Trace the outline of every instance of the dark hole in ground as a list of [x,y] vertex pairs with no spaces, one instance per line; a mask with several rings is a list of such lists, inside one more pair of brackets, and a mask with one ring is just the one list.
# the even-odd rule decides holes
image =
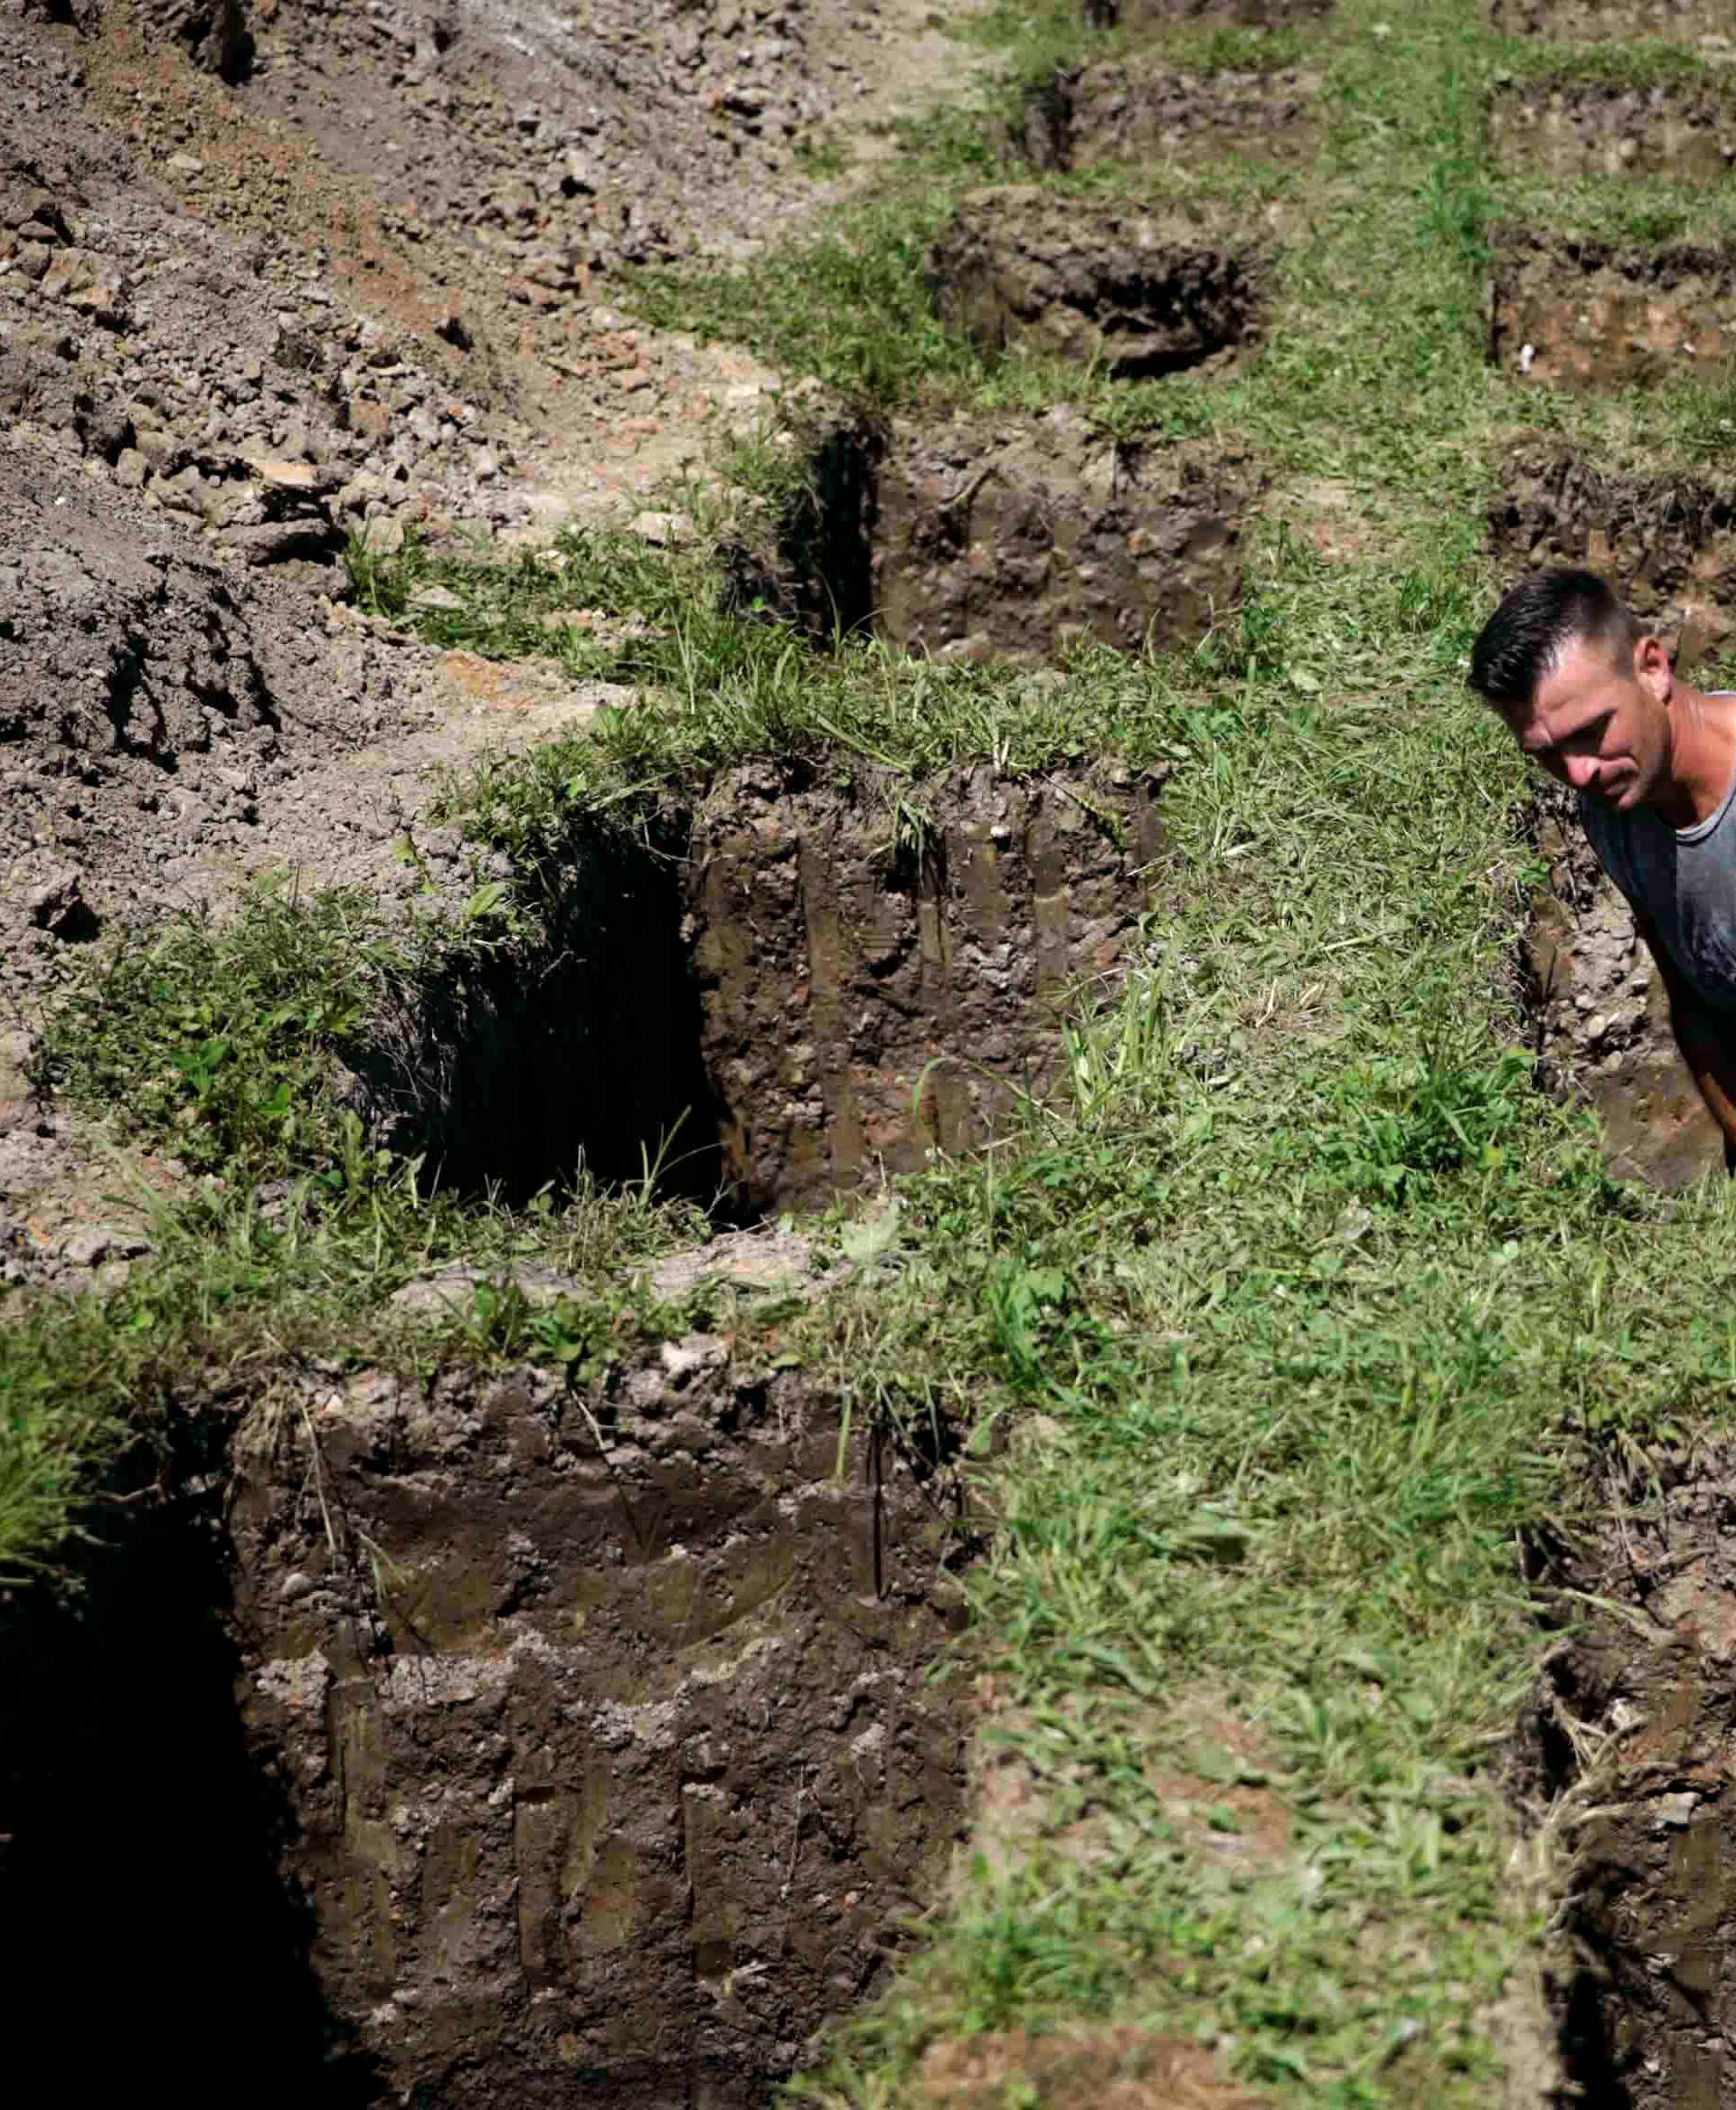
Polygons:
[[1507,371],[1534,379],[1588,388],[1612,388],[1673,379],[1712,379],[1727,374],[1736,347],[1736,251],[1680,244],[1645,251],[1524,231],[1505,230],[1497,238],[1490,315],[1489,361]]
[[1514,81],[1494,91],[1490,124],[1496,152],[1505,162],[1561,175],[1667,175],[1677,180],[1712,181],[1724,177],[1736,164],[1736,91],[1721,85],[1686,86],[1676,82],[1636,86],[1611,81],[1558,79]]
[[1312,149],[1318,131],[1313,115],[1319,78],[1296,70],[1270,73],[1236,71],[1184,71],[1137,58],[1059,70],[1027,90],[1014,144],[1037,168],[1063,171],[1100,162],[1203,158],[1228,152],[1252,152],[1272,158],[1297,156]]
[[1151,378],[1209,365],[1220,369],[1256,345],[1262,330],[1269,269],[1259,245],[1180,212],[1059,197],[1047,190],[1013,185],[967,197],[929,252],[927,276],[936,308],[945,319],[994,354],[1018,349],[1102,366],[1118,379]]
[[235,1698],[249,1667],[229,1621],[232,1551],[211,1478],[222,1461],[212,1432],[188,1426],[165,1492],[145,1476],[114,1491],[126,1500],[97,1506],[92,1537],[72,1548],[77,1592],[55,1602],[41,1588],[14,1587],[0,1597],[0,1684],[7,1697],[0,1759],[0,1947],[9,2013],[35,2039],[40,2088],[71,2103],[136,2101],[145,2075],[158,2070],[170,2098],[191,2110],[226,2110],[241,2096],[267,2110],[344,2109],[379,2100],[376,2067],[326,2000],[310,1963],[314,1900],[280,1872],[298,1837],[292,1783],[249,1753]]
[[1256,465],[1236,447],[1203,442],[1115,441],[1069,409],[1041,416],[840,423],[814,445],[815,474],[761,546],[735,552],[737,591],[826,637],[845,607],[894,645],[942,658],[1044,660],[1083,639],[1129,650],[1194,640],[1240,606],[1244,517],[1263,487]]
[[931,1150],[964,1150],[986,1140],[1023,1091],[1059,1086],[1062,1019],[1110,990],[1133,952],[1157,844],[1156,776],[1112,765],[1070,763],[1025,780],[960,766],[924,783],[921,838],[894,852],[891,814],[910,782],[864,763],[849,784],[800,759],[727,771],[643,832],[583,824],[539,882],[555,904],[550,938],[441,987],[409,992],[359,1074],[374,1127],[425,1155],[453,1182],[498,1184],[511,1199],[571,1175],[579,1150],[601,1178],[636,1178],[661,1137],[674,1131],[674,1186],[739,1215],[823,1204],[832,1193],[920,1165]]
[[531,893],[548,906],[538,938],[404,991],[356,1070],[361,1098],[383,1140],[425,1160],[442,1183],[471,1192],[493,1187],[509,1204],[521,1204],[544,1185],[570,1183],[580,1163],[605,1185],[632,1181],[660,1162],[664,1190],[717,1204],[723,1182],[715,1091],[703,1062],[700,997],[682,930],[685,833],[677,818],[639,833],[594,825],[576,825],[558,855],[535,873]]
[[[1731,1459],[1727,1452],[1665,1462],[1658,1480],[1610,1488],[1614,1520],[1602,1531],[1536,1533],[1526,1547],[1527,1571],[1549,1624],[1561,1629],[1516,1741],[1514,1783],[1523,1808],[1567,1820],[1574,1854],[1552,1988],[1571,2100],[1605,2110],[1716,2110],[1736,2086],[1736,1804],[1731,1791],[1727,1740],[1736,1691],[1736,1521]],[[1583,1613],[1588,1599],[1625,1608],[1627,1615]]]

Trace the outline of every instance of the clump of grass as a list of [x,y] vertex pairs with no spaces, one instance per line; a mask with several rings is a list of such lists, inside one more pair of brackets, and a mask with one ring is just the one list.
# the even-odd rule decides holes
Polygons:
[[329,890],[300,902],[269,883],[246,896],[235,919],[221,923],[190,917],[100,959],[71,985],[53,1016],[39,1050],[39,1082],[86,1105],[107,1110],[120,1131],[171,1146],[190,1169],[268,1178],[309,1170],[341,1178],[344,1161],[355,1162],[354,1122],[342,1120],[335,1094],[342,1060],[355,1052],[380,1004],[384,978],[401,968],[402,952],[360,890]]

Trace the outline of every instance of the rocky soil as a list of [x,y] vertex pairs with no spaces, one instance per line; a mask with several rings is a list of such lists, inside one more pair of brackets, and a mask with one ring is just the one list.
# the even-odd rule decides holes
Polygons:
[[1723,1163],[1723,1140],[1675,1045],[1665,989],[1619,891],[1603,875],[1578,822],[1571,796],[1552,787],[1537,800],[1528,825],[1550,872],[1534,902],[1521,969],[1547,1082],[1556,1090],[1584,1096],[1597,1110],[1613,1173],[1667,1187],[1685,1186]]
[[[1719,1449],[1694,1457],[1659,1457],[1642,1489],[1610,1488],[1610,1527],[1573,1538],[1543,1530],[1528,1547],[1530,1575],[1552,1623],[1562,1626],[1514,1755],[1516,1784],[1539,1804],[1550,1799],[1573,1828],[1574,1882],[1562,1913],[1571,1959],[1553,1987],[1571,2098],[1646,2110],[1717,2110],[1736,2081],[1736,1987],[1729,1966],[1736,1904],[1731,1889],[1732,1811],[1723,1755],[1736,1645],[1736,1566],[1732,1566],[1731,1459]],[[1578,1608],[1589,1602],[1622,1610],[1588,1623]]]
[[1691,657],[1727,639],[1736,623],[1736,488],[1717,474],[1664,470],[1629,473],[1601,468],[1552,437],[1516,436],[1503,465],[1501,491],[1489,514],[1491,546],[1508,567],[1584,566],[1621,577],[1631,606]]

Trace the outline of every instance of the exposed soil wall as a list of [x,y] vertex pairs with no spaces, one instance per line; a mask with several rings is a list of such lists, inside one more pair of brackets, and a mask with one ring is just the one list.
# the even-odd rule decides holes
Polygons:
[[963,767],[911,790],[869,770],[848,785],[797,760],[728,771],[645,837],[582,828],[540,881],[553,906],[536,948],[458,967],[444,983],[407,989],[356,1065],[355,1092],[376,1132],[465,1188],[492,1184],[514,1199],[571,1177],[580,1159],[602,1179],[633,1178],[666,1142],[671,1185],[743,1214],[824,1204],[831,1194],[986,1141],[1022,1093],[1060,1086],[1057,1058],[1068,1009],[1112,990],[1129,960],[1159,840],[1156,777],[1091,766],[1065,767],[1028,781]]
[[1618,250],[1608,243],[1508,230],[1498,242],[1492,292],[1490,359],[1496,365],[1535,379],[1589,388],[1621,386],[1676,377],[1712,377],[1722,372],[1736,346],[1736,257],[1726,250],[1682,246],[1647,251]]
[[[0,1622],[0,1659],[17,1707],[2,1774],[12,1997],[46,2004],[97,1884],[118,1953],[106,2027],[68,2051],[61,2069],[80,2099],[101,2099],[137,2069],[140,2028],[191,2039],[175,2051],[177,2100],[216,2105],[222,2061],[252,2046],[255,2101],[466,2105],[761,2105],[821,2020],[869,1993],[944,1871],[961,1818],[965,1721],[959,1681],[923,1678],[956,1619],[942,1516],[886,1448],[876,1477],[861,1440],[838,1481],[836,1403],[731,1365],[722,1343],[698,1337],[573,1397],[538,1379],[442,1378],[429,1392],[379,1376],[312,1392],[295,1386],[239,1425],[227,1415],[138,1511],[87,1620],[16,1605]],[[181,1932],[164,1940],[165,1897]]]
[[1679,43],[1727,39],[1732,27],[1726,0],[1491,0],[1491,24],[1500,33],[1519,35],[1539,35],[1562,42],[1626,42],[1647,37]]
[[1561,175],[1666,175],[1680,181],[1717,181],[1736,166],[1736,90],[1663,83],[1644,87],[1571,80],[1516,81],[1495,90],[1491,106],[1491,131],[1497,156],[1506,163]]
[[1193,640],[1241,602],[1244,518],[1264,485],[1258,465],[1232,443],[1118,441],[1104,435],[1071,408],[1042,415],[835,425],[813,448],[808,485],[758,547],[735,552],[738,589],[822,635],[866,626],[906,649],[945,658],[1048,659],[1079,639],[1128,650]]
[[1261,481],[1244,452],[1210,443],[1115,442],[1094,431],[1076,413],[1059,410],[1040,420],[960,420],[935,428],[896,427],[879,484],[872,575],[877,628],[889,639],[912,650],[980,658],[1008,654],[1044,659],[1077,638],[1134,650],[1194,639],[1241,601],[1244,519]]
[[1580,825],[1572,795],[1552,785],[1539,794],[1527,818],[1527,830],[1549,865],[1549,879],[1533,902],[1522,965],[1529,1008],[1549,1083],[1560,1090],[1584,1094],[1598,1111],[1612,1172],[1666,1187],[1684,1186],[1723,1164],[1722,1139],[1674,1044],[1665,990],[1618,889],[1604,875]]
[[1648,623],[1686,646],[1723,641],[1736,624],[1736,487],[1712,473],[1665,470],[1639,475],[1607,471],[1550,438],[1537,437],[1517,440],[1503,466],[1503,490],[1489,516],[1492,548],[1509,569],[1582,565],[1620,580],[1625,599]]
[[1017,348],[1106,366],[1117,378],[1137,378],[1225,364],[1259,341],[1266,297],[1267,265],[1257,245],[1214,231],[1185,213],[1060,198],[1042,189],[1005,187],[973,194],[931,250],[927,273],[937,308],[947,320],[994,353]]
[[955,771],[920,794],[927,819],[917,840],[894,840],[886,785],[845,793],[768,764],[735,770],[715,784],[694,815],[687,910],[700,994],[705,1066],[720,1103],[724,1174],[759,1207],[819,1204],[831,1190],[919,1165],[930,1147],[958,1150],[983,1141],[1019,1093],[1053,1085],[1065,1004],[1110,988],[1128,961],[1146,894],[1143,873],[1156,853],[1156,781],[1103,770],[1060,771],[1023,782],[982,767]]
[[[1720,2110],[1736,2096],[1736,1803],[1730,1792],[1728,1727],[1736,1690],[1736,1519],[1729,1455],[1665,1462],[1661,1503],[1653,1484],[1629,1490],[1634,1505],[1604,1533],[1572,1541],[1553,1531],[1538,1535],[1529,1548],[1530,1571],[1552,1614],[1578,1629],[1552,1652],[1519,1745],[1519,1779],[1529,1801],[1571,1821],[1571,1889],[1562,1915],[1566,1944],[1554,1991],[1571,2100],[1619,2110]],[[1587,1601],[1620,1605],[1623,1614],[1582,1618]]]
[[1102,26],[1123,24],[1133,27],[1173,20],[1220,20],[1248,27],[1280,27],[1331,14],[1335,0],[1081,0],[1086,18]]
[[1039,169],[1066,170],[1107,161],[1193,160],[1255,150],[1268,158],[1299,158],[1313,151],[1319,131],[1315,107],[1320,85],[1318,76],[1296,69],[1274,72],[1179,71],[1143,58],[1061,70],[1027,92],[1015,144]]

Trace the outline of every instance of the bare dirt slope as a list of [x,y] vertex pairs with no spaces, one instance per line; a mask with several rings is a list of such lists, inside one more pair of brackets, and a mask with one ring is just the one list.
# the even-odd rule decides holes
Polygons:
[[503,669],[391,637],[344,606],[344,546],[537,536],[567,517],[630,521],[664,478],[699,473],[719,434],[761,420],[778,378],[741,353],[635,328],[609,303],[609,271],[625,261],[712,251],[736,254],[840,194],[898,112],[958,91],[967,52],[910,0],[592,7],[584,17],[467,0],[370,7],[265,0],[0,0],[0,990],[10,1009],[0,1052],[0,1213],[38,1254],[85,1240],[73,1142],[32,1103],[24,1075],[33,1000],[76,949],[137,913],[218,904],[264,868],[362,885],[386,897],[464,883],[454,837],[425,821],[429,767],[571,725],[604,696],[545,662]]

